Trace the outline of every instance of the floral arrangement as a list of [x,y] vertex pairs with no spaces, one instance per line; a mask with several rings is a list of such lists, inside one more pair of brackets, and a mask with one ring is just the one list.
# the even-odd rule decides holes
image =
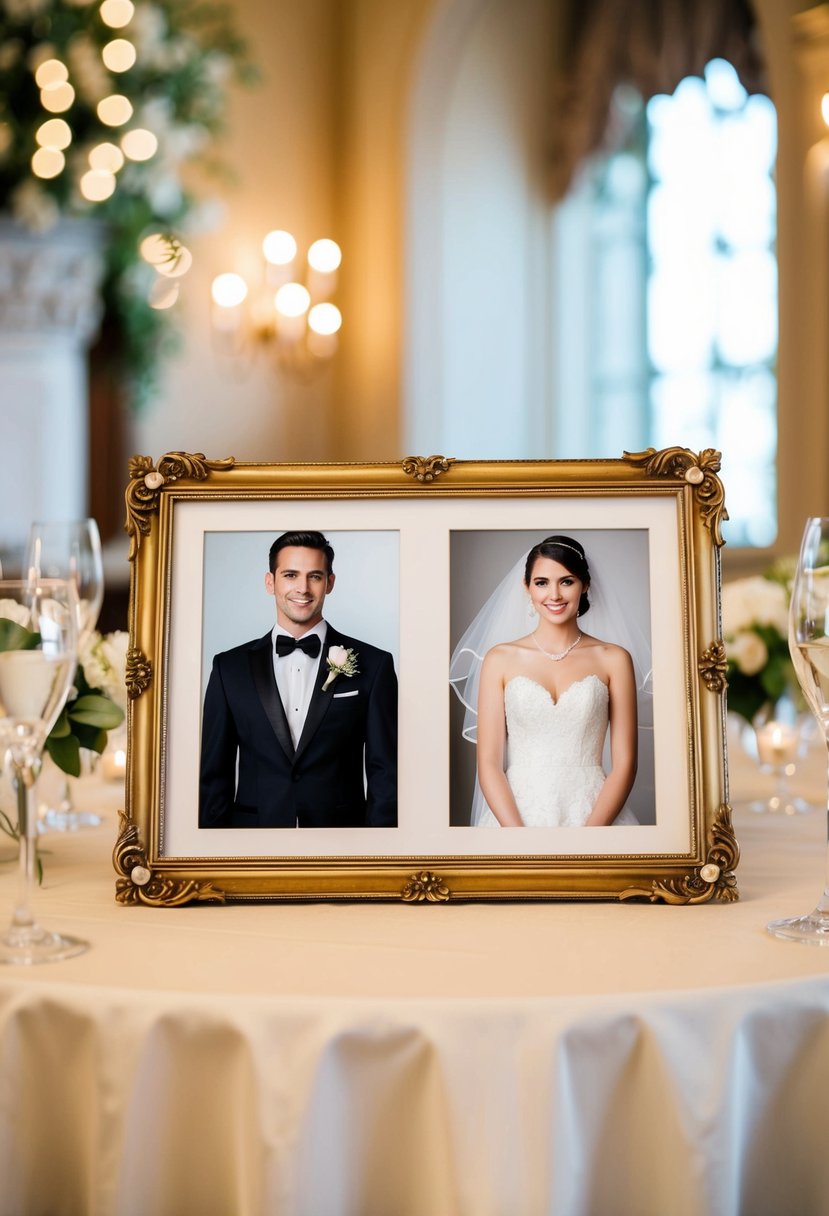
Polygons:
[[797,683],[788,647],[788,610],[794,568],[792,562],[784,561],[774,566],[766,575],[741,579],[724,585],[722,591],[723,632],[727,658],[728,708],[750,722],[766,703],[775,702],[788,690],[797,690]]
[[58,767],[69,775],[77,777],[81,772],[81,748],[101,754],[106,749],[108,732],[123,723],[126,711],[126,691],[125,680],[128,633],[118,631],[105,635],[94,632],[80,648],[74,683],[64,708],[46,740],[46,750]]
[[0,0],[0,204],[18,221],[34,231],[45,232],[63,216],[100,218],[106,229],[104,300],[120,376],[134,405],[145,400],[153,387],[160,355],[172,345],[168,309],[176,300],[179,282],[192,260],[181,239],[199,226],[199,211],[186,179],[192,166],[215,170],[210,140],[220,129],[230,80],[248,81],[254,76],[243,42],[233,28],[229,5],[203,0]]

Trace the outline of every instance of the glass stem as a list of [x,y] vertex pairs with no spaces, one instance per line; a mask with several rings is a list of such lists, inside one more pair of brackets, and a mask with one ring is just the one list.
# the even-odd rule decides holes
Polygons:
[[36,774],[32,765],[14,764],[13,779],[17,797],[19,845],[18,894],[12,918],[13,928],[24,929],[33,927],[36,923],[31,910],[31,901],[36,875],[37,853],[37,817],[33,794],[33,788]]

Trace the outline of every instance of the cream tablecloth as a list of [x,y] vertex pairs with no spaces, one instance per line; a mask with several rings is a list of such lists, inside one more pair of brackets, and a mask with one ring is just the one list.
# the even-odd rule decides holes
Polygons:
[[[808,1216],[829,1211],[829,1156],[825,1131],[829,1084],[829,951],[774,940],[763,931],[767,919],[810,909],[823,883],[824,812],[787,820],[738,810],[740,903],[692,908],[591,904],[504,906],[259,906],[134,909],[115,906],[109,858],[115,824],[73,837],[52,837],[38,909],[46,924],[90,939],[94,948],[74,961],[0,976],[0,1216],[395,1216],[537,1216],[702,1216]],[[0,866],[0,909],[11,905],[12,876]]]

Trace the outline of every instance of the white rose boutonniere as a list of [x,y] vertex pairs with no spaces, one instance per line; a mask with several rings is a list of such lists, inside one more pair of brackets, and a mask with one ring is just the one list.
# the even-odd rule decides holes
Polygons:
[[326,663],[329,673],[323,685],[322,691],[326,691],[336,678],[341,675],[351,677],[359,671],[357,664],[357,656],[353,650],[340,646],[331,646],[326,657]]

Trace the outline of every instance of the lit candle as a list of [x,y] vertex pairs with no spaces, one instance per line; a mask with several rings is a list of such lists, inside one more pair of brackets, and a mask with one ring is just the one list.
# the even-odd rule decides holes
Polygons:
[[771,721],[756,730],[758,757],[762,764],[777,767],[791,762],[796,755],[798,743],[798,735],[794,727],[775,721]]
[[108,752],[103,755],[101,767],[103,776],[106,781],[124,781],[126,773],[126,751],[122,749],[117,749],[112,752]]

